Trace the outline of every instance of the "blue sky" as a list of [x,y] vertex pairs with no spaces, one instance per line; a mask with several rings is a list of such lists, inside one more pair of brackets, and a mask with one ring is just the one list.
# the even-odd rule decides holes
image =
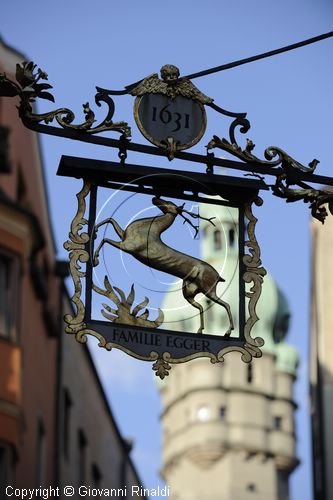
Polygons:
[[[53,3],[34,0],[17,4],[11,0],[1,0],[1,34],[5,42],[23,52],[49,74],[57,106],[67,106],[74,110],[80,121],[82,104],[88,100],[93,105],[95,85],[117,89],[159,70],[166,63],[176,64],[184,75],[273,49],[332,30],[333,4],[327,0],[267,0],[228,2],[209,0],[201,2],[171,0],[163,4],[157,1],[126,2],[61,0]],[[196,80],[195,84],[219,105],[229,110],[247,112],[253,128],[245,135],[256,143],[255,153],[260,157],[267,146],[279,146],[303,164],[307,164],[314,158],[319,159],[318,173],[331,175],[332,107],[332,38],[319,43],[268,59]],[[258,227],[263,263],[287,295],[293,314],[289,341],[298,348],[301,356],[300,377],[296,390],[296,398],[299,405],[297,416],[298,452],[303,463],[292,476],[292,499],[311,500],[311,475],[307,383],[310,275],[310,220],[308,208],[302,203],[286,205],[284,201],[265,194]],[[123,433],[135,439],[134,459],[145,484],[152,487],[157,484],[157,471],[159,467],[159,400],[149,364],[141,363],[115,352],[106,353],[99,349],[97,356],[105,388]],[[57,138],[43,137],[41,141],[47,176],[51,210],[59,258],[68,258],[62,244],[67,238],[68,228],[74,209],[74,193],[81,189],[78,181],[56,177],[55,173],[62,154],[104,159],[116,159],[116,151]],[[209,112],[207,133],[194,150],[201,153],[213,134],[226,137],[229,122]],[[133,99],[129,97],[119,97],[114,120],[127,120],[135,128],[132,112]],[[131,152],[129,162],[138,163],[144,161]],[[135,141],[146,142],[136,131],[132,136]],[[51,103],[44,103],[40,110],[49,110]],[[159,160],[157,166],[169,166],[168,162]],[[182,166],[175,161],[171,166],[178,169]]]

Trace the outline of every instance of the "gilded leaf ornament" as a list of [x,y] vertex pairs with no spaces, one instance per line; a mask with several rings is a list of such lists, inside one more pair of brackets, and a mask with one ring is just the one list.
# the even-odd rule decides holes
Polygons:
[[165,377],[169,375],[169,371],[171,370],[171,366],[167,361],[162,358],[158,358],[156,362],[153,364],[152,368],[155,372],[155,375],[159,377],[162,381]]
[[134,283],[131,287],[130,293],[127,297],[121,289],[111,285],[107,276],[105,276],[104,283],[105,288],[103,289],[93,283],[93,290],[97,293],[104,296],[116,304],[115,308],[103,303],[103,308],[100,313],[108,320],[114,323],[126,324],[150,328],[158,328],[163,323],[164,315],[161,309],[158,309],[158,317],[154,320],[148,319],[149,315],[149,311],[146,307],[150,300],[146,297],[142,302],[138,304],[132,309],[135,297]]
[[[312,216],[323,223],[328,215],[326,204],[331,214],[333,214],[333,192],[328,190],[321,190],[315,189],[303,181],[302,174],[312,174],[316,169],[319,162],[317,159],[313,159],[307,166],[300,163],[279,147],[271,146],[265,149],[264,154],[265,160],[261,159],[253,154],[255,146],[252,140],[247,139],[246,147],[243,150],[238,144],[234,136],[229,140],[216,136],[208,143],[207,150],[219,148],[244,161],[245,163],[263,167],[263,174],[275,175],[276,179],[275,183],[271,188],[272,193],[276,196],[284,199],[289,203],[301,200],[309,204]],[[259,174],[252,174],[259,177]]]
[[131,130],[127,123],[123,121],[119,122],[113,122],[112,119],[115,108],[113,101],[109,95],[101,90],[95,95],[95,103],[100,107],[103,101],[108,107],[108,112],[106,117],[100,124],[94,125],[96,123],[95,114],[91,109],[88,102],[83,104],[83,112],[85,117],[85,121],[79,124],[74,124],[75,114],[69,108],[59,108],[55,110],[40,114],[34,113],[33,108],[33,104],[37,98],[54,102],[54,97],[48,90],[53,87],[48,83],[39,83],[43,80],[48,80],[48,75],[32,62],[25,62],[16,65],[16,83],[8,78],[5,73],[0,73],[0,96],[14,97],[16,96],[20,97],[20,103],[18,108],[20,117],[25,126],[30,127],[34,124],[42,123],[49,124],[55,119],[62,128],[69,130],[74,130],[88,134],[95,134],[107,131],[115,131],[120,133],[127,137],[131,136]]

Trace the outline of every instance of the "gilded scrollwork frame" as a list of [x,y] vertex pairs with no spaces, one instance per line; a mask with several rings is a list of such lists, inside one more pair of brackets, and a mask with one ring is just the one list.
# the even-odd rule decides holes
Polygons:
[[[241,266],[243,282],[251,286],[245,293],[247,300],[248,316],[245,323],[242,343],[225,345],[221,338],[217,340],[223,344],[217,352],[197,352],[181,357],[174,357],[170,351],[159,352],[153,349],[145,356],[128,348],[120,343],[108,341],[103,333],[96,328],[90,328],[85,319],[85,307],[83,295],[83,281],[86,277],[86,272],[80,268],[89,262],[90,257],[89,248],[91,243],[88,228],[88,221],[86,217],[87,205],[86,200],[91,191],[91,183],[85,179],[82,189],[77,195],[77,210],[72,222],[69,234],[69,238],[64,245],[69,254],[71,276],[74,284],[74,295],[70,298],[75,310],[73,315],[67,314],[64,319],[66,324],[66,333],[75,335],[76,340],[81,343],[86,343],[88,334],[98,339],[100,347],[110,350],[116,348],[140,360],[154,362],[152,368],[161,379],[168,375],[172,365],[188,361],[200,357],[208,357],[212,363],[223,362],[226,354],[233,351],[240,351],[242,361],[249,363],[253,357],[258,357],[262,355],[260,348],[265,343],[261,337],[251,338],[251,331],[258,318],[256,311],[257,303],[261,294],[263,279],[266,272],[261,263],[260,250],[255,234],[256,218],[252,212],[252,204],[261,205],[263,201],[257,196],[244,204],[244,212],[248,221],[246,227],[247,240],[243,243],[250,253],[243,254]],[[160,329],[158,333],[164,332]]]

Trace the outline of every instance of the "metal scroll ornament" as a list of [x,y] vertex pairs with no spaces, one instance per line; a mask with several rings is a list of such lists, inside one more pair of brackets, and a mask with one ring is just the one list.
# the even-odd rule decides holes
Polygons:
[[110,97],[101,90],[95,96],[95,102],[99,107],[103,101],[108,107],[108,113],[104,120],[100,123],[96,124],[95,114],[91,109],[88,102],[83,105],[83,110],[85,117],[85,121],[79,124],[75,124],[75,114],[69,108],[61,108],[41,114],[34,113],[33,108],[33,104],[37,98],[54,102],[54,96],[48,91],[53,87],[48,83],[41,82],[47,80],[49,76],[32,62],[24,62],[16,65],[16,82],[13,81],[4,74],[0,74],[0,96],[14,97],[17,96],[20,98],[19,111],[19,115],[23,123],[29,128],[33,127],[36,124],[43,123],[48,124],[55,120],[63,129],[84,132],[87,134],[95,134],[107,131],[116,131],[128,138],[131,134],[130,128],[126,122],[113,122],[112,119],[115,108],[113,101]]
[[[332,215],[333,213],[333,190],[315,189],[304,181],[304,174],[307,175],[308,182],[311,182],[311,176],[315,171],[319,161],[315,158],[306,166],[296,160],[280,148],[273,146],[266,148],[264,152],[265,161],[252,153],[256,145],[248,138],[244,149],[238,144],[235,138],[234,130],[230,131],[230,140],[216,136],[206,146],[208,151],[215,148],[221,149],[242,160],[251,168],[252,165],[256,166],[256,172],[258,172],[258,166],[262,168],[262,174],[268,174],[276,177],[275,183],[271,188],[273,195],[285,199],[287,203],[303,200],[304,203],[308,203],[312,216],[321,222],[324,223],[328,214],[327,207]],[[253,175],[263,179],[264,177],[258,173]]]
[[[112,216],[95,225],[91,232],[86,213],[86,199],[90,196],[90,205],[92,184],[85,180],[82,190],[77,195],[78,204],[77,212],[72,222],[68,240],[63,246],[69,251],[71,276],[74,284],[74,293],[71,299],[74,306],[75,314],[65,316],[66,332],[74,335],[79,342],[86,342],[88,334],[99,339],[99,346],[108,349],[117,348],[138,359],[153,362],[153,371],[162,379],[169,374],[172,364],[185,362],[198,357],[208,357],[212,363],[223,362],[225,354],[234,351],[241,352],[243,362],[250,362],[253,358],[262,356],[260,348],[264,343],[261,338],[251,338],[251,331],[258,318],[256,312],[256,305],[261,293],[263,278],[266,273],[261,264],[260,251],[255,235],[256,220],[251,208],[253,202],[260,205],[262,200],[257,196],[245,203],[244,214],[247,219],[246,232],[248,237],[244,244],[250,253],[243,253],[241,267],[242,273],[241,278],[246,293],[248,310],[241,338],[233,338],[234,320],[230,305],[215,294],[217,283],[224,280],[210,264],[192,256],[179,252],[162,242],[159,235],[171,225],[178,216],[195,228],[191,219],[200,217],[210,224],[214,224],[214,218],[204,218],[185,209],[185,204],[179,205],[165,199],[154,197],[152,203],[160,211],[160,215],[134,220],[123,229]],[[128,253],[142,264],[168,273],[183,279],[183,296],[191,305],[200,312],[198,319],[198,333],[190,334],[163,329],[164,315],[161,309],[151,316],[148,307],[149,297],[136,297],[134,284],[126,291],[112,284],[106,275],[102,286],[91,281],[91,292],[103,298],[101,314],[105,320],[93,320],[84,303],[83,290],[87,293],[89,277],[94,275],[92,269],[98,268],[100,252],[105,245],[113,247]],[[205,313],[195,296],[200,292],[222,307],[225,315],[229,318],[229,326],[222,337],[205,335]],[[117,235],[115,240],[99,236],[98,230],[107,223]],[[186,351],[183,347],[185,342],[193,347]],[[94,250],[93,245],[95,241],[99,242]]]
[[[236,138],[236,130],[245,135],[251,127],[245,113],[237,113],[226,110],[215,104],[211,98],[205,95],[186,77],[181,77],[177,67],[169,64],[162,67],[160,79],[156,73],[136,83],[126,86],[124,90],[116,91],[96,87],[95,104],[100,107],[104,103],[107,107],[107,115],[99,124],[88,102],[83,103],[84,121],[75,124],[75,114],[68,108],[60,108],[41,114],[34,112],[34,103],[37,98],[54,102],[50,84],[45,82],[49,76],[32,62],[25,62],[16,65],[16,81],[12,80],[0,72],[0,96],[20,98],[18,109],[20,118],[25,126],[39,132],[102,145],[119,148],[119,156],[123,164],[129,149],[151,152],[151,147],[138,145],[130,141],[131,129],[126,121],[113,122],[115,105],[111,96],[128,94],[136,97],[134,105],[134,116],[139,129],[146,139],[159,148],[153,154],[166,155],[171,161],[179,151],[193,147],[202,137],[206,128],[206,115],[205,106],[227,117],[232,118],[232,122],[229,127],[229,139],[219,138],[216,134],[208,144],[206,158],[200,155],[192,154],[191,161],[207,164],[207,172],[212,173],[214,165],[223,166],[223,160],[215,158],[212,149],[219,148],[243,161],[236,168],[263,178],[267,175],[275,176],[276,180],[271,189],[272,194],[286,200],[288,203],[302,200],[309,205],[312,216],[323,223],[329,212],[333,214],[333,191],[328,189],[314,189],[309,183],[333,185],[330,178],[313,175],[319,161],[314,159],[307,166],[303,165],[277,146],[268,147],[264,152],[265,159],[258,158],[253,152],[255,145],[249,138],[244,149],[239,145]],[[119,141],[106,137],[95,137],[106,130],[122,134]],[[50,125],[55,121],[60,127]]]

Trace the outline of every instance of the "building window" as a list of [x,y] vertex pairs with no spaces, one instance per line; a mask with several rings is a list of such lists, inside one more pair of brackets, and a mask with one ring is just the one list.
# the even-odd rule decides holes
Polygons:
[[86,457],[87,441],[83,431],[79,429],[78,434],[78,485],[83,485],[85,484],[86,474]]
[[[15,477],[14,470],[15,466],[14,457],[14,453],[12,448],[6,444],[0,442],[0,484],[1,486],[15,483],[14,482],[14,475]],[[1,496],[0,494],[0,498],[2,498]]]
[[210,415],[211,413],[209,407],[203,405],[198,408],[197,413],[196,415],[198,420],[202,422],[208,421],[210,419]]
[[215,230],[213,234],[214,236],[214,250],[220,250],[222,248],[222,244],[221,231],[219,230]]
[[37,429],[37,443],[36,450],[37,454],[36,471],[36,486],[38,487],[43,486],[44,482],[45,472],[46,446],[46,431],[42,420],[39,419]]
[[9,155],[9,137],[10,129],[7,128],[2,125],[0,125],[0,173],[11,173],[12,170]]
[[277,430],[281,430],[282,428],[282,420],[283,420],[281,416],[275,416],[274,419],[274,429]]
[[20,205],[25,207],[28,208],[27,197],[27,192],[26,185],[23,174],[22,175],[22,170],[19,166],[18,171],[17,178],[16,193],[16,197],[17,201]]
[[94,464],[93,463],[91,472],[92,480],[92,484],[93,488],[100,488],[101,486],[102,475],[100,471],[100,470],[96,464]]
[[72,402],[70,395],[67,389],[64,389],[64,398],[63,405],[64,403],[63,422],[63,449],[66,457],[67,459],[69,455],[70,439],[70,418]]
[[5,447],[1,446],[0,447],[0,484],[5,485],[7,482],[7,472],[6,455],[6,451]]
[[15,341],[17,336],[16,333],[17,309],[17,295],[18,285],[17,281],[18,275],[18,259],[2,251],[0,251],[0,337],[2,337]]

